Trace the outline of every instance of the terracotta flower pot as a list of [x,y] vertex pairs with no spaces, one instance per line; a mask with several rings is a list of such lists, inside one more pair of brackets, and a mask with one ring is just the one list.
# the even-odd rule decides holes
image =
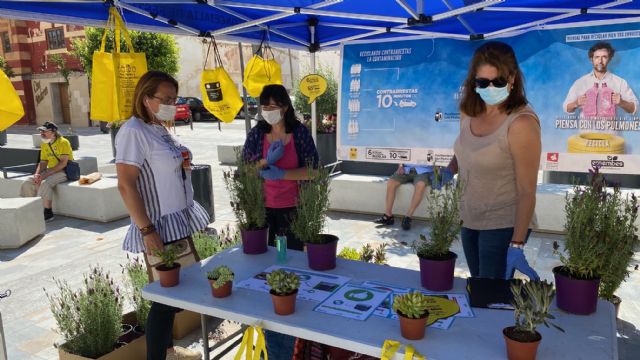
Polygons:
[[232,292],[232,281],[228,281],[224,283],[221,287],[217,288],[216,289],[213,285],[215,281],[216,280],[209,279],[209,281],[211,288],[212,296],[216,298],[222,298],[230,296]]
[[509,360],[535,360],[538,347],[542,338],[540,334],[536,331],[536,336],[531,339],[533,341],[520,341],[512,338],[515,327],[507,327],[503,329],[503,335],[506,344],[507,356]]
[[425,313],[423,317],[417,319],[406,317],[401,313],[398,313],[398,315],[400,322],[401,335],[406,339],[411,340],[419,340],[425,337],[425,333],[426,325],[429,312],[425,310]]
[[174,268],[168,268],[164,265],[160,265],[156,267],[157,272],[158,271],[160,279],[160,283],[161,287],[171,287],[175,286],[179,284],[180,264],[176,262]]
[[297,288],[293,293],[286,295],[278,295],[271,291],[270,291],[274,307],[275,313],[279,315],[289,315],[295,312],[295,308],[296,298],[298,292]]
[[339,239],[337,236],[326,234],[322,234],[323,239],[323,243],[318,244],[312,243],[307,243],[307,254],[309,267],[314,270],[321,271],[334,269],[336,266],[337,243]]
[[449,251],[442,259],[432,259],[419,257],[420,271],[421,285],[428,290],[437,291],[447,291],[453,289],[455,262],[457,258],[457,254]]
[[267,248],[269,228],[265,227],[264,229],[254,230],[241,230],[241,236],[243,251],[246,254],[261,254],[267,252]]
[[590,279],[578,279],[571,277],[566,268],[562,266],[558,266],[553,269],[556,287],[556,301],[558,308],[567,312],[580,315],[587,315],[595,312],[597,308],[598,293],[600,278]]

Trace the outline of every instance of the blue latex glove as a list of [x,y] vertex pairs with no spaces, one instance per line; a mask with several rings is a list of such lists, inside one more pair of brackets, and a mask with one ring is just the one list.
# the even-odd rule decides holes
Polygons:
[[275,164],[277,161],[281,159],[284,154],[284,145],[282,141],[280,140],[279,140],[272,142],[268,150],[266,158],[268,164],[271,165]]
[[433,189],[439,190],[445,185],[449,183],[453,180],[454,174],[447,168],[440,168],[437,172],[437,178],[436,175],[436,171],[430,172],[430,177],[431,185]]
[[278,180],[283,179],[286,171],[275,166],[272,165],[260,171],[260,175],[263,179],[268,180]]
[[507,256],[507,262],[505,278],[509,280],[512,276],[514,269],[516,269],[527,276],[530,280],[534,280],[536,281],[540,279],[538,275],[534,269],[530,266],[524,254],[523,249],[516,248],[509,246]]

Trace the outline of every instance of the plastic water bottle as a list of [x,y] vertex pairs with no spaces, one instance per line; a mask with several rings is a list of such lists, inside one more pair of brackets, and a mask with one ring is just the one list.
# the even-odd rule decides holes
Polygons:
[[287,257],[287,239],[286,235],[282,234],[280,234],[275,237],[276,246],[277,250],[277,263],[280,264],[286,264],[288,260]]

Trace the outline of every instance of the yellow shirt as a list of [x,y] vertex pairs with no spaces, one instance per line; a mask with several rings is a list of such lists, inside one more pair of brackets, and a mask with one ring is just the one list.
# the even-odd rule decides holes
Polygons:
[[71,146],[69,141],[65,137],[60,136],[56,140],[49,144],[41,143],[40,161],[47,161],[47,168],[49,169],[54,167],[59,163],[51,149],[55,152],[55,155],[59,158],[63,155],[67,155],[69,160],[74,160]]

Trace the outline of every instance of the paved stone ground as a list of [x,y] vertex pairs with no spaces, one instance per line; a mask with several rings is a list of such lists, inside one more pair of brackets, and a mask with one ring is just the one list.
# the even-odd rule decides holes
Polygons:
[[[46,234],[15,250],[0,250],[0,292],[11,288],[12,296],[0,300],[0,311],[2,315],[9,359],[57,359],[57,350],[51,345],[60,338],[54,331],[55,326],[42,288],[53,289],[53,277],[69,281],[73,288],[80,285],[83,273],[92,265],[99,264],[120,278],[121,274],[120,265],[126,263],[126,255],[120,248],[129,220],[121,220],[104,224],[59,216],[47,226]],[[404,243],[410,244],[425,227],[426,223],[415,221],[412,231],[403,231],[397,226],[390,228],[378,228],[371,222],[372,216],[333,212],[329,216],[328,231],[341,237],[340,247],[348,246],[359,248],[365,243],[375,244],[388,243],[387,260],[391,266],[418,269],[418,259]],[[175,132],[193,150],[195,163],[212,165],[216,220],[211,226],[220,228],[234,221],[222,180],[222,171],[225,167],[218,164],[216,144],[241,144],[244,140],[244,123],[237,121],[231,124],[223,124],[221,133],[213,123],[196,123],[192,132],[188,126],[179,126]],[[619,359],[640,359],[640,304],[639,296],[640,272],[635,272],[617,293],[623,299],[618,324]],[[527,257],[543,278],[552,279],[551,269],[560,262],[552,253],[553,241],[563,241],[560,235],[534,233],[526,250]],[[80,149],[74,153],[78,156],[96,156],[102,170],[113,169],[109,135],[102,134],[97,128],[78,129],[80,137]],[[32,148],[31,134],[35,131],[33,127],[12,127],[9,131],[7,147]],[[199,331],[196,331],[178,344],[201,349]],[[469,276],[464,256],[459,256],[456,266],[456,275],[464,277]],[[460,243],[455,242],[453,251],[463,254]],[[227,324],[220,329],[227,332],[234,327]],[[223,359],[233,359],[230,354]],[[640,261],[638,254],[635,262]]]

